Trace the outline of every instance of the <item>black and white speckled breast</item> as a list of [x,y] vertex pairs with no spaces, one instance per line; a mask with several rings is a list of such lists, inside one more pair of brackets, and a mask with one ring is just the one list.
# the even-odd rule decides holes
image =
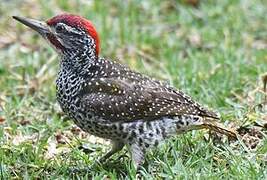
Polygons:
[[57,100],[59,103],[63,111],[70,117],[75,119],[79,118],[79,119],[83,117],[78,117],[80,111],[81,113],[84,109],[80,101],[79,93],[82,87],[83,80],[78,76],[70,70],[69,71],[65,69],[61,69],[58,74],[57,80],[56,80]]

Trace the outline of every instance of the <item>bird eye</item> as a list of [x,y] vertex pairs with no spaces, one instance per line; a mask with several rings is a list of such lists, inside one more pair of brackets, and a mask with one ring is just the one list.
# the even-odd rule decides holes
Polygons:
[[65,27],[61,24],[58,24],[55,28],[56,32],[60,33],[65,31]]

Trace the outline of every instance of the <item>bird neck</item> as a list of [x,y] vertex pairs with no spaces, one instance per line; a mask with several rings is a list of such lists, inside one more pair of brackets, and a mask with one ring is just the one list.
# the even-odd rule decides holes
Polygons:
[[98,54],[97,56],[95,45],[87,45],[85,46],[79,46],[79,48],[73,49],[66,49],[62,55],[61,60],[61,68],[70,70],[71,71],[79,76],[85,76],[90,68],[98,59]]

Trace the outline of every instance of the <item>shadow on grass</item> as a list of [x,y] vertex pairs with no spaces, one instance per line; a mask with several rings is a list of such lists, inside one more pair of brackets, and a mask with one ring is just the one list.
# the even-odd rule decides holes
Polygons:
[[125,158],[121,158],[121,157],[117,159],[116,160],[110,159],[106,162],[102,164],[100,164],[96,162],[95,161],[93,165],[88,165],[88,167],[70,167],[68,173],[70,177],[81,177],[94,178],[92,177],[97,175],[95,174],[102,175],[104,174],[107,175],[112,173],[117,175],[117,177],[124,178],[128,176],[128,171],[127,167],[129,163],[128,162]]

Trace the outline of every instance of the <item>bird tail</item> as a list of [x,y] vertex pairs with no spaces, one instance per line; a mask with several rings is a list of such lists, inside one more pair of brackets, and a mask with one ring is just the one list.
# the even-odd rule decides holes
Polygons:
[[209,129],[219,133],[222,134],[226,135],[231,138],[236,139],[237,139],[237,132],[235,130],[228,128],[227,128],[220,123],[215,120],[211,118],[205,117],[203,120],[203,122],[201,126],[203,126],[203,128]]
[[[227,135],[229,137],[233,139],[237,139],[237,133],[233,130],[225,127],[215,119],[211,117],[192,116],[183,116],[182,118],[178,118],[176,122],[175,120],[176,128],[176,135],[177,133],[179,134],[185,132],[189,130],[205,129],[209,129],[212,130],[221,134]],[[184,122],[182,126],[181,125],[181,119],[183,123]]]

